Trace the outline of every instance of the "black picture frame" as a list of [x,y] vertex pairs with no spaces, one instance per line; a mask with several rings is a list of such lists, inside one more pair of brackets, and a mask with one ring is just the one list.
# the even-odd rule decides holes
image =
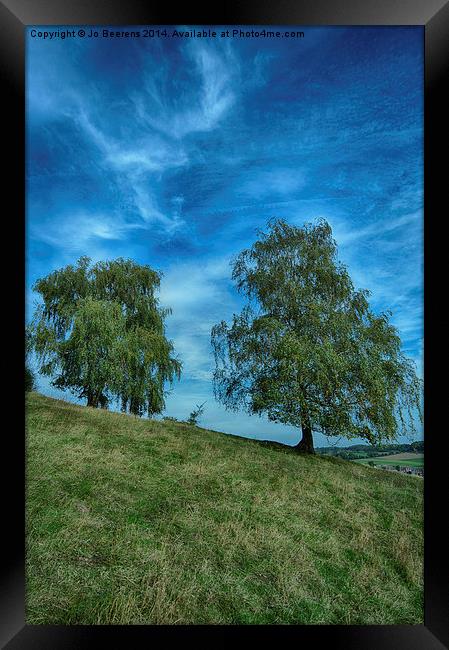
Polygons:
[[[3,491],[3,566],[1,580],[1,645],[11,650],[22,648],[89,648],[104,643],[116,648],[180,641],[230,643],[238,639],[281,643],[289,641],[307,648],[316,644],[348,650],[380,649],[435,650],[449,647],[449,542],[444,508],[447,496],[447,441],[442,427],[446,382],[444,376],[444,352],[449,323],[444,313],[445,295],[442,289],[445,267],[443,225],[446,218],[443,192],[447,183],[447,106],[442,97],[448,83],[449,43],[449,0],[439,0],[255,0],[216,3],[201,9],[189,2],[177,8],[172,3],[104,0],[94,2],[51,0],[3,0],[0,4],[0,60],[5,117],[2,140],[5,168],[2,198],[4,232],[3,253],[12,252],[13,264],[4,264],[4,301],[3,319],[9,326],[4,350],[12,354],[11,361],[3,365],[10,390],[4,393],[3,406],[11,421],[3,433],[3,477],[7,476]],[[400,626],[34,626],[25,624],[25,545],[24,541],[25,465],[23,382],[25,273],[24,269],[25,203],[24,180],[25,163],[24,142],[25,27],[29,25],[73,25],[201,24],[356,25],[422,25],[425,32],[425,237],[425,450],[426,454],[425,499],[425,625]],[[11,395],[17,396],[15,404],[11,403]]]

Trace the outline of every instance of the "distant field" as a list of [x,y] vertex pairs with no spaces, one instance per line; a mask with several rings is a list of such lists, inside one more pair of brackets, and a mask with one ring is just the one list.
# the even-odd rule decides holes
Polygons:
[[420,459],[423,461],[424,457],[423,453],[404,452],[402,453],[395,454],[391,454],[381,457],[385,460],[416,460]]
[[375,464],[386,465],[395,465],[413,467],[424,467],[424,454],[420,453],[415,453],[405,452],[407,453],[392,454],[387,456],[359,459],[354,462],[365,464],[372,462]]

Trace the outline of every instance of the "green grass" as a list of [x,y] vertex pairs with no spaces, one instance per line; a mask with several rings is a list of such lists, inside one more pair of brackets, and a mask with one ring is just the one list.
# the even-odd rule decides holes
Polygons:
[[334,458],[307,456],[175,422],[158,422],[74,405],[33,393],[27,396],[27,590],[26,615],[28,624],[407,624],[423,623],[423,481]]

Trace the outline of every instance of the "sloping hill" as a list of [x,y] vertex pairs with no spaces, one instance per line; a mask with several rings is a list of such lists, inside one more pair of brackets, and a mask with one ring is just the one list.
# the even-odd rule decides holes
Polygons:
[[186,624],[197,623],[392,624],[423,623],[422,536],[423,484],[416,478],[385,472],[335,458],[304,457],[285,450],[175,422],[158,422],[74,405],[33,393],[27,397],[27,624]]

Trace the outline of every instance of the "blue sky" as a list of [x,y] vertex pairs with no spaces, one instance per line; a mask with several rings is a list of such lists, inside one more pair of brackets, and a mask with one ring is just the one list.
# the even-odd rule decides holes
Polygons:
[[[26,121],[27,275],[27,312],[31,317],[37,297],[30,289],[35,280],[88,254],[94,261],[124,256],[163,271],[160,302],[174,311],[167,321],[167,333],[184,365],[183,376],[168,398],[165,414],[185,419],[197,403],[206,402],[202,425],[226,432],[296,444],[300,432],[255,416],[228,412],[212,398],[210,328],[217,322],[230,319],[243,305],[230,278],[231,257],[251,244],[270,217],[279,217],[299,226],[324,216],[331,224],[341,260],[346,263],[356,286],[371,290],[371,304],[376,311],[391,309],[406,353],[415,360],[420,376],[423,370],[423,31],[420,27],[340,28],[304,28],[303,39],[206,38],[202,39],[145,38],[40,40],[27,35]],[[47,379],[38,377],[38,387],[43,393],[66,399],[75,399],[50,387]],[[325,436],[315,435],[317,446],[329,444]]]

